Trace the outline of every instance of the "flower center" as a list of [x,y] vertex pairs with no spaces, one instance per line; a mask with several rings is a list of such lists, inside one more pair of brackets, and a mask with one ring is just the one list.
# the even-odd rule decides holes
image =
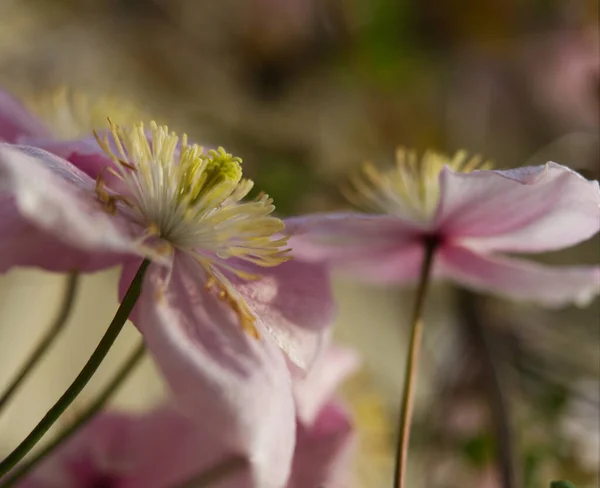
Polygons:
[[27,99],[25,102],[29,109],[40,117],[45,123],[56,139],[65,140],[76,139],[91,134],[92,130],[105,126],[107,116],[121,124],[130,125],[142,118],[140,110],[130,103],[113,97],[91,97],[81,92],[70,90],[64,86],[49,93]]
[[351,179],[349,187],[345,193],[349,200],[356,205],[366,210],[400,216],[428,222],[433,216],[439,199],[439,175],[444,166],[449,166],[453,171],[468,172],[479,169],[489,169],[492,163],[483,160],[480,156],[469,157],[465,151],[457,151],[453,157],[440,153],[427,150],[419,160],[416,152],[399,148],[396,153],[396,166],[385,171],[378,170],[372,163],[368,162],[363,165],[361,173]]
[[132,212],[134,219],[147,228],[144,238],[159,238],[170,246],[193,257],[204,269],[208,277],[206,286],[234,309],[247,331],[257,335],[252,314],[243,300],[238,296],[226,275],[231,273],[244,279],[253,279],[258,277],[244,269],[244,262],[266,267],[276,266],[288,260],[287,238],[275,236],[285,228],[283,222],[271,215],[275,208],[271,199],[263,193],[253,200],[242,201],[253,187],[253,181],[242,178],[241,159],[230,155],[223,149],[205,151],[198,145],[188,145],[185,133],[180,137],[151,121],[149,135],[144,130],[144,126],[141,122],[128,129],[110,123],[111,140],[106,134],[102,140],[96,135],[99,144],[116,165],[108,170],[120,180],[119,191],[114,194],[107,191],[101,174],[98,180],[97,191],[99,199],[105,203],[109,211],[116,211],[118,202],[124,202],[123,212]]

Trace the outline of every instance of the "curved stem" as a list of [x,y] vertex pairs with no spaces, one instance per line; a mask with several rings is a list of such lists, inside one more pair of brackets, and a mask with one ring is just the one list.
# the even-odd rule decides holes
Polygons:
[[20,460],[24,458],[76,398],[90,380],[106,356],[121,331],[141,292],[141,287],[144,275],[150,263],[147,259],[144,259],[112,321],[98,345],[77,377],[65,392],[24,440],[0,463],[0,477],[6,475]]
[[234,456],[216,464],[200,474],[195,476],[183,483],[172,488],[207,488],[215,483],[221,481],[228,476],[247,466],[248,462],[245,458],[238,456]]
[[425,253],[422,265],[420,278],[411,321],[411,334],[405,372],[404,386],[400,417],[400,424],[396,452],[396,465],[394,483],[394,487],[401,488],[405,486],[405,478],[407,467],[407,457],[409,445],[415,386],[418,373],[418,364],[423,328],[422,314],[437,243],[432,240],[426,244]]
[[76,291],[79,279],[78,273],[71,273],[68,278],[65,292],[58,315],[53,322],[51,326],[40,339],[36,347],[0,396],[0,414],[10,400],[39,361],[47,351],[66,324],[69,318],[75,302]]
[[4,482],[0,484],[0,488],[8,488],[13,486],[29,473],[43,460],[57,448],[70,438],[89,422],[106,404],[123,383],[145,355],[145,345],[142,340],[122,365],[108,384],[96,398],[73,423],[46,446],[11,473]]

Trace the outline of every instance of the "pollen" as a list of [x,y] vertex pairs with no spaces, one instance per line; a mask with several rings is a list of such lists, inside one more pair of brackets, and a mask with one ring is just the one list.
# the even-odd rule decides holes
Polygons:
[[478,156],[469,157],[467,151],[459,151],[453,156],[428,150],[420,159],[415,151],[399,148],[396,152],[396,165],[389,169],[382,171],[369,162],[364,163],[360,173],[350,179],[350,184],[343,190],[349,201],[361,208],[371,211],[426,221],[432,218],[439,199],[439,174],[446,165],[454,171],[467,172],[491,168],[491,163]]
[[148,132],[142,122],[126,129],[109,121],[109,131],[102,136],[95,134],[99,145],[115,164],[106,170],[119,180],[119,192],[110,192],[103,177],[99,177],[96,189],[99,200],[109,212],[123,212],[129,215],[147,230],[145,236],[150,240],[159,240],[175,253],[182,253],[192,257],[203,269],[206,276],[206,290],[213,292],[236,313],[243,330],[253,337],[259,338],[253,313],[231,284],[231,274],[246,280],[259,278],[256,273],[248,271],[248,263],[264,267],[276,266],[290,259],[287,238],[281,235],[284,225],[281,220],[271,215],[275,208],[270,197],[262,193],[252,200],[244,200],[253,186],[252,180],[243,178],[241,158],[233,156],[222,148],[207,150],[195,144],[189,144],[185,133],[180,137],[166,127],[150,122]]

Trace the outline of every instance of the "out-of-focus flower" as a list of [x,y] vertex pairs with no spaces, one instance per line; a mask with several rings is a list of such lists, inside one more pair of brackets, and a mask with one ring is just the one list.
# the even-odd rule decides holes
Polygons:
[[0,141],[38,146],[49,145],[50,141],[74,141],[92,135],[92,131],[105,127],[108,116],[115,124],[131,125],[144,118],[141,110],[130,102],[113,97],[93,97],[80,92],[64,88],[60,88],[53,91],[28,98],[22,103],[5,91],[0,90]]
[[108,118],[113,123],[131,126],[144,118],[142,111],[126,100],[106,96],[92,97],[80,92],[63,88],[54,91],[24,98],[25,102],[21,102],[5,91],[0,90],[0,141],[38,147],[48,151],[75,164],[79,169],[89,174],[93,178],[97,178],[108,162],[106,156],[100,151],[93,132],[106,127]]
[[578,383],[574,388],[573,395],[568,401],[564,415],[561,422],[561,428],[565,436],[573,445],[576,459],[584,469],[596,473],[600,466],[600,394],[598,378],[588,378]]
[[104,156],[103,165],[111,164],[108,172],[99,171],[96,181],[65,160],[37,148],[0,144],[0,189],[2,241],[0,247],[0,272],[15,266],[38,266],[51,271],[91,271],[123,263],[121,284],[124,291],[144,256],[154,260],[146,275],[143,291],[131,318],[142,334],[177,397],[192,412],[194,419],[237,452],[249,454],[259,486],[279,486],[289,473],[294,440],[295,419],[290,376],[282,348],[296,365],[305,369],[317,357],[334,310],[327,272],[322,266],[289,261],[286,239],[277,236],[284,224],[270,215],[275,208],[267,195],[243,202],[253,183],[242,178],[240,160],[221,150],[207,153],[166,130],[153,124],[149,136],[140,123],[130,130],[112,126],[112,140],[99,141],[110,158]]
[[488,166],[477,157],[469,159],[464,152],[458,152],[453,158],[427,151],[420,164],[415,153],[398,150],[396,167],[386,172],[380,172],[370,164],[365,165],[363,176],[354,180],[350,196],[354,202],[370,211],[381,212],[387,215],[371,215],[351,213],[318,214],[296,218],[285,224],[296,254],[314,262],[323,262],[351,270],[365,279],[383,283],[401,283],[415,280],[420,272],[426,245],[435,245],[437,249],[433,273],[437,277],[450,279],[467,286],[549,306],[560,306],[573,301],[584,303],[592,299],[600,290],[600,266],[550,267],[504,256],[500,252],[530,253],[561,249],[578,243],[596,234],[600,227],[600,189],[597,181],[589,181],[570,169],[555,163],[504,171],[480,169]]
[[[125,488],[164,488],[178,485],[236,456],[218,437],[214,437],[211,431],[200,428],[196,422],[170,404],[142,416],[113,413],[103,415],[93,421],[81,433],[52,456],[22,484],[23,488],[84,488],[109,485]],[[314,369],[300,382],[296,397],[299,403],[307,402],[318,409],[307,419],[298,419],[297,436],[294,452],[292,473],[285,487],[290,488],[316,488],[321,486],[348,488],[345,476],[348,469],[348,456],[351,447],[352,431],[350,420],[343,407],[328,395],[324,396],[322,374],[327,375],[328,392],[333,394],[333,389],[356,366],[356,358],[350,350],[336,349],[324,354]],[[247,469],[243,468],[231,472],[217,485],[221,487],[244,488],[263,485],[254,485]]]
[[0,90],[0,142],[17,142],[25,138],[36,138],[45,139],[50,137],[50,129],[37,117],[34,114],[27,110],[25,106],[5,91]]
[[545,37],[527,50],[524,62],[524,71],[529,75],[532,98],[549,117],[550,121],[563,130],[569,130],[585,128],[597,130],[600,123],[599,113],[600,103],[600,37],[597,27],[581,31],[562,31],[549,37]]
[[344,380],[358,368],[359,358],[353,350],[338,346],[329,346],[319,357],[310,372],[304,378],[295,380],[293,387],[297,410],[297,441],[291,478],[287,488],[302,488],[326,486],[332,488],[348,488],[354,484],[351,472],[353,448],[353,429],[345,406],[340,402],[332,400],[337,389]]

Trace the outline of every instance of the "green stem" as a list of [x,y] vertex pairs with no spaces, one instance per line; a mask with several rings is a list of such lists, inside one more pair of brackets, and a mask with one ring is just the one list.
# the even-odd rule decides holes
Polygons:
[[206,488],[218,482],[249,465],[247,461],[244,457],[235,456],[227,459],[211,467],[207,470],[198,475],[196,475],[182,484],[176,485],[176,488]]
[[146,258],[142,263],[112,321],[107,330],[89,359],[79,374],[66,391],[29,434],[0,464],[0,478],[7,474],[20,460],[24,458],[71,404],[83,389],[97,370],[109,351],[125,324],[132,309],[140,296],[143,278],[150,263]]
[[145,355],[145,345],[142,340],[139,345],[133,351],[108,384],[96,398],[85,410],[81,416],[72,424],[45,447],[21,465],[8,476],[4,482],[0,484],[0,488],[10,488],[20,481],[38,465],[43,460],[57,448],[70,438],[91,420],[106,404],[123,383]]
[[396,465],[394,483],[394,487],[404,488],[410,435],[414,393],[418,372],[418,362],[422,339],[423,327],[422,315],[437,243],[433,240],[426,245],[419,283],[411,321],[411,334],[405,372],[404,385],[400,417],[400,425],[396,453]]
[[67,285],[62,303],[58,315],[50,327],[41,338],[37,345],[0,397],[0,414],[6,406],[35,366],[47,351],[66,324],[68,320],[74,304],[79,277],[78,273],[71,273],[68,278]]

